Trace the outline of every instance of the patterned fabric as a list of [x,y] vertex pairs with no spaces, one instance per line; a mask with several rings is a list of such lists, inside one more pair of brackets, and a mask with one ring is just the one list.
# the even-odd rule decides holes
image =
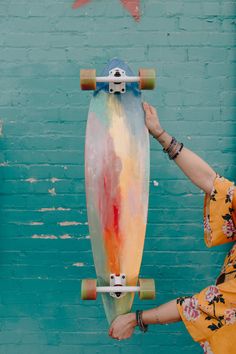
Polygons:
[[[181,297],[177,299],[177,306],[182,319],[188,331],[195,341],[199,342],[206,354],[236,354],[236,254],[236,242],[228,253],[226,257],[220,274],[215,285],[211,285],[194,296],[188,297]],[[234,184],[223,177],[217,176],[214,183],[214,187],[211,195],[206,195],[204,205],[204,238],[207,246],[210,247],[235,241],[236,237],[236,190]]]
[[233,198],[235,190],[234,184],[223,177],[217,176],[214,185],[211,195],[206,195],[204,205],[204,235],[205,241],[207,246],[210,247],[230,242],[235,241],[236,237],[236,215],[234,211],[236,202]]

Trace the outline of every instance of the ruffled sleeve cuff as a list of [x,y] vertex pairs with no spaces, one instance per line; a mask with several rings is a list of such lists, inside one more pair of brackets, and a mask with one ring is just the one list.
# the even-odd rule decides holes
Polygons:
[[232,242],[236,240],[236,213],[235,209],[236,207],[236,192],[235,188],[234,183],[224,178],[217,175],[215,180],[213,189],[210,195],[208,194],[205,195],[204,206],[204,239],[207,246],[210,247],[227,243]]

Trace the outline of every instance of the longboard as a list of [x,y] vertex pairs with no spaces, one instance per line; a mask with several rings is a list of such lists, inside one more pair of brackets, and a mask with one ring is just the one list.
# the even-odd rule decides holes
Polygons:
[[[86,132],[85,153],[85,171],[87,210],[90,235],[97,280],[86,279],[82,281],[82,299],[95,299],[98,291],[102,293],[102,298],[107,319],[109,323],[118,315],[131,311],[135,291],[139,291],[142,298],[153,298],[155,294],[155,285],[152,279],[138,281],[143,252],[146,229],[149,192],[149,137],[145,122],[141,96],[140,83],[131,81],[135,77],[129,66],[119,59],[113,59],[107,64],[102,73],[101,79],[95,83],[95,72],[91,70],[82,72],[81,85],[83,89],[95,89],[89,108]],[[153,86],[154,74],[149,72],[145,85],[149,88]],[[107,78],[107,82],[103,81]]]

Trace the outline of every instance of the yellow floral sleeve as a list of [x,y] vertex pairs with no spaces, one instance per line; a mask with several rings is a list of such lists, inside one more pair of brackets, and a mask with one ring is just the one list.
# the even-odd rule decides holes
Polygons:
[[206,288],[199,293],[191,297],[183,297],[177,299],[177,307],[181,317],[188,331],[194,340],[200,343],[205,354],[235,354],[236,342],[236,306],[235,302],[236,298],[236,279],[231,279],[231,280],[217,286],[213,285]]
[[[180,315],[188,331],[194,340],[200,343],[205,354],[236,354],[236,340],[236,242],[227,255],[220,275],[217,280],[216,285],[211,285],[201,291],[193,296],[187,297],[181,297],[177,299],[177,307]],[[235,241],[236,237],[236,194],[234,184],[223,177],[217,176],[214,182],[214,186],[211,194],[205,196],[204,207],[204,236],[206,244],[209,247]]]
[[222,177],[217,176],[214,182],[214,186],[211,194],[205,196],[204,205],[204,237],[206,245],[210,247],[231,242],[236,240],[236,232],[235,223],[236,219],[235,212],[236,203],[235,188],[234,183]]

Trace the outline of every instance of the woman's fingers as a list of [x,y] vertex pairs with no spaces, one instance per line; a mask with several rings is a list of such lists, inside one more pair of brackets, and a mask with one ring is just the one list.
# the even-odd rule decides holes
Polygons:
[[151,113],[150,105],[146,102],[143,103],[143,107],[144,109],[146,114],[148,115],[152,114]]
[[155,117],[156,119],[157,115],[156,110],[153,106],[150,105],[146,102],[144,102],[143,105],[144,110],[146,114],[146,118],[151,118],[151,119]]
[[150,105],[149,107],[151,114],[156,116],[156,109],[152,106]]
[[149,108],[149,104],[147,102],[143,102],[143,107],[146,114],[150,112]]

